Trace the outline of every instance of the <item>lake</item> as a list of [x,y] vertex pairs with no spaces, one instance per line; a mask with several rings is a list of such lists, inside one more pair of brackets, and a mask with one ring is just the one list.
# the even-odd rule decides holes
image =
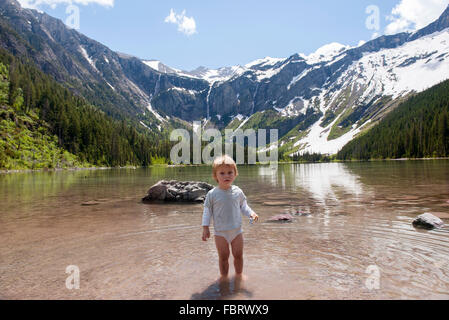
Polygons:
[[[260,216],[260,222],[252,225],[244,218],[244,269],[247,279],[241,283],[234,282],[232,256],[230,260],[230,281],[218,284],[218,258],[213,237],[206,242],[201,241],[202,204],[142,204],[141,199],[152,185],[162,179],[205,181],[214,184],[210,167],[156,167],[141,169],[122,169],[0,174],[0,299],[445,299],[449,299],[449,219],[444,219],[446,226],[436,230],[415,229],[411,223],[417,215],[426,212],[449,212],[449,160],[444,160],[354,163],[282,164],[277,169],[266,166],[239,166],[239,175],[235,182],[246,194],[249,204]],[[276,224],[267,222],[270,216],[289,212],[296,219],[291,223]],[[75,266],[79,272],[79,289],[69,287],[75,274],[67,271],[67,266]]]

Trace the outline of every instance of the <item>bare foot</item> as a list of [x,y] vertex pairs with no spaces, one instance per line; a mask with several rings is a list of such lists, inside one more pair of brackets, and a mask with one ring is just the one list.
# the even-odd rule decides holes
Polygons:
[[230,291],[230,284],[228,276],[222,276],[218,279],[218,283],[219,291],[222,297],[225,297],[229,295]]
[[246,281],[248,279],[247,276],[242,273],[238,274],[235,274],[235,280],[242,281]]
[[228,275],[221,275],[219,279],[219,281],[224,281],[229,280],[229,279]]
[[239,293],[242,289],[243,286],[244,288],[244,283],[246,279],[247,281],[247,276],[242,274],[236,274],[234,278],[234,291],[235,293]]

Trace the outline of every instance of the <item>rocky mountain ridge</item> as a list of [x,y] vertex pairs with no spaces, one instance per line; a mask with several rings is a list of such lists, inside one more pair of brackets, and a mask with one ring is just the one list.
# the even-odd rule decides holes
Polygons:
[[356,135],[371,126],[409,95],[441,82],[449,77],[449,6],[438,20],[417,32],[383,36],[353,48],[333,43],[310,55],[294,54],[287,58],[263,58],[246,65],[210,70],[202,67],[187,73],[165,66],[159,61],[143,60],[126,54],[118,53],[66,26],[59,20],[34,10],[22,9],[16,0],[0,0],[0,47],[34,62],[45,72],[100,107],[106,112],[119,117],[124,115],[137,119],[144,129],[161,131],[180,122],[185,124],[201,119],[205,127],[230,128],[278,128],[281,148],[290,154],[306,152],[335,153]]

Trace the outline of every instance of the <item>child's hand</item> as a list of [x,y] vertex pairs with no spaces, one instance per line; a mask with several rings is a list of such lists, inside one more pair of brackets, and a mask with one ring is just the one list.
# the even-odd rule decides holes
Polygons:
[[208,238],[210,238],[210,232],[209,227],[205,226],[203,228],[203,232],[202,239],[203,241],[207,241]]
[[256,222],[257,222],[259,218],[259,216],[254,212],[251,213],[251,217],[255,223]]

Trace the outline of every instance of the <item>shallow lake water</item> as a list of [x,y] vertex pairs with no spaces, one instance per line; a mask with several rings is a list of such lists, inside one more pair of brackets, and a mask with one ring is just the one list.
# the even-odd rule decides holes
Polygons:
[[[426,212],[449,212],[449,160],[432,161],[403,161],[360,163],[292,164],[279,165],[277,169],[266,166],[239,166],[239,176],[235,182],[246,194],[249,205],[260,215],[260,222],[252,225],[244,217],[244,272],[247,280],[236,284],[231,256],[229,281],[219,284],[217,255],[213,238],[206,242],[201,241],[202,204],[145,204],[140,201],[151,185],[162,179],[192,180],[213,183],[210,167],[159,167],[136,169],[0,174],[0,299],[449,299],[449,219],[444,219],[445,227],[430,231],[414,228],[411,223],[417,215]],[[68,265],[79,268],[79,289],[68,289],[66,285],[74,274],[65,272]],[[295,216],[292,223],[275,224],[267,222],[270,216],[286,212]]]

